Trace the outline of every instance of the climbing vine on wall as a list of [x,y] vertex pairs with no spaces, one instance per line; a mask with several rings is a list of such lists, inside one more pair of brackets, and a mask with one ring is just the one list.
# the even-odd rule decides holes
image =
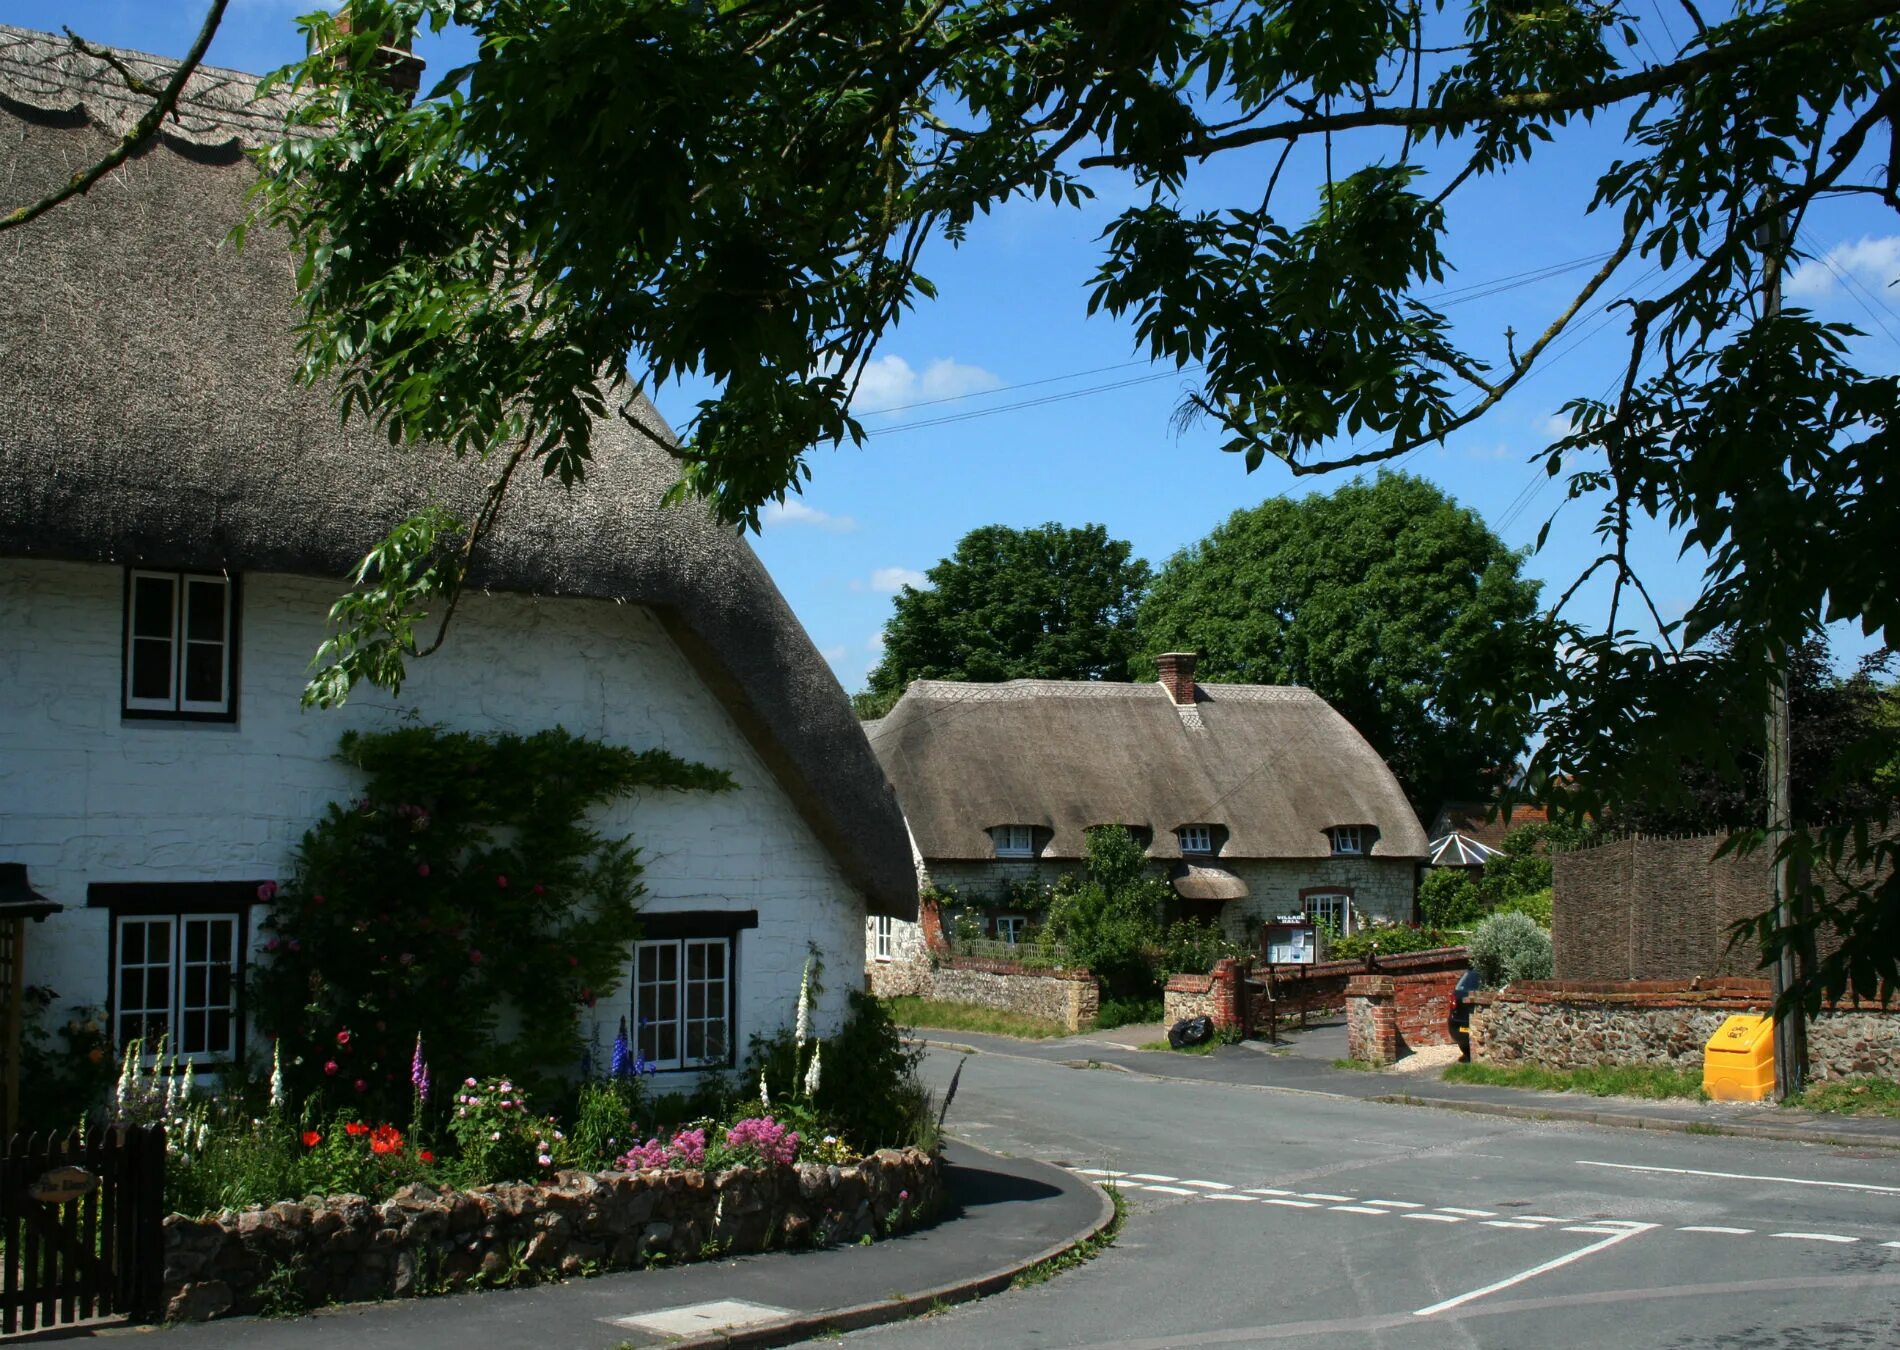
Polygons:
[[410,1102],[412,1052],[420,1036],[438,1082],[497,1071],[523,1078],[561,1071],[579,1060],[582,1014],[625,978],[643,888],[639,849],[627,838],[608,838],[589,823],[593,808],[641,790],[724,792],[736,786],[728,773],[655,750],[633,751],[556,729],[528,735],[483,735],[412,726],[342,737],[339,757],[366,776],[364,792],[354,801],[333,803],[300,844],[292,880],[266,889],[265,953],[251,982],[255,1026],[277,1039],[287,1084],[298,1098],[397,1112]]

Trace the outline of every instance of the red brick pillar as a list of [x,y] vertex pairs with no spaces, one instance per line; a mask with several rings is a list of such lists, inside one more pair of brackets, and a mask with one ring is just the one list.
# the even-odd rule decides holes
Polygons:
[[1363,974],[1349,980],[1345,992],[1347,1006],[1348,1054],[1351,1059],[1378,1064],[1389,1064],[1399,1059],[1401,1039],[1399,1032],[1393,977]]
[[948,945],[944,936],[941,913],[937,899],[933,894],[919,897],[919,921],[927,952],[941,954],[948,953]]
[[1213,985],[1211,990],[1212,1020],[1216,1029],[1241,1028],[1244,1032],[1245,1012],[1244,969],[1241,963],[1230,958],[1223,958],[1215,963],[1212,973]]

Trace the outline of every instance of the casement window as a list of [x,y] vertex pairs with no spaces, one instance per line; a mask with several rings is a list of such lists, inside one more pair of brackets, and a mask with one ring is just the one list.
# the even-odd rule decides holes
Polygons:
[[1329,830],[1333,854],[1343,856],[1359,856],[1365,854],[1366,832],[1362,826],[1338,826]]
[[1302,912],[1307,918],[1316,922],[1329,924],[1337,935],[1344,936],[1352,930],[1352,907],[1350,894],[1342,892],[1316,891],[1304,894],[1302,898]]
[[1035,854],[1033,829],[1030,825],[1000,825],[991,830],[996,856],[1000,858],[1010,857],[1014,858],[1031,857]]
[[126,583],[123,712],[126,717],[229,720],[235,715],[237,587],[233,576],[130,569]]
[[1022,940],[1027,922],[1026,916],[1018,915],[1002,915],[995,919],[996,938],[1008,944],[1015,945]]
[[1213,834],[1212,827],[1207,825],[1190,825],[1182,827],[1177,833],[1182,854],[1208,854],[1213,852]]
[[155,1056],[161,1036],[167,1039],[168,1052],[202,1065],[236,1064],[243,1052],[242,988],[244,984],[250,908],[258,902],[258,882],[228,883],[95,884],[88,888],[88,906],[111,909],[108,1002],[114,1041],[121,1046],[142,1039],[148,1060]]
[[889,961],[893,959],[894,947],[894,919],[887,915],[878,915],[874,921],[874,958],[879,961]]
[[661,1071],[730,1066],[736,1062],[738,935],[741,929],[757,927],[757,911],[659,914],[642,919],[644,936],[634,947],[632,993],[639,1054]]

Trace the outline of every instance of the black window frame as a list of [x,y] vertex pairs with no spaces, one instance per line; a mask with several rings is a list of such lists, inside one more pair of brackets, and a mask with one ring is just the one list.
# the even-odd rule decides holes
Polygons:
[[639,966],[641,949],[656,943],[724,940],[727,1034],[724,1058],[685,1063],[685,1024],[686,1018],[684,945],[674,981],[681,994],[674,1001],[680,1063],[655,1067],[655,1074],[693,1074],[732,1069],[738,1066],[741,958],[740,932],[758,927],[758,911],[692,911],[642,915],[641,931],[629,955],[629,1005],[633,1013],[633,1042],[645,1056],[639,1010],[641,984]]
[[[188,917],[230,917],[234,919],[232,1045],[229,1056],[197,1051],[179,1055],[202,1068],[240,1070],[244,1067],[248,1027],[247,983],[250,969],[251,909],[260,902],[259,892],[265,881],[229,882],[91,883],[87,891],[87,908],[108,910],[106,1026],[119,1053],[126,1047],[120,1039],[119,1006],[122,920],[166,918],[174,920],[174,945],[180,924]],[[175,1044],[182,994],[182,972],[175,955],[171,968],[171,1030]],[[146,1046],[148,1060],[156,1046]]]
[[[239,709],[242,604],[240,578],[236,572],[196,570],[127,564],[123,571],[121,643],[121,720],[129,721],[236,723]],[[169,576],[176,582],[175,605],[182,605],[189,581],[216,581],[224,585],[226,596],[226,645],[227,695],[224,709],[182,709],[184,673],[183,662],[188,643],[181,629],[182,617],[175,623],[173,641],[173,708],[132,708],[132,633],[135,578],[140,575]]]

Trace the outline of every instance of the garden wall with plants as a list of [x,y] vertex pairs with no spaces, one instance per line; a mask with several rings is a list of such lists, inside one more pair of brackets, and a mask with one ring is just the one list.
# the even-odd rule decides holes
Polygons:
[[1058,1022],[1073,1033],[1095,1021],[1100,1005],[1100,989],[1093,975],[1085,969],[1041,969],[1018,963],[969,957],[941,956],[930,962],[916,963],[908,987],[894,992],[915,994],[924,998],[993,1008]]
[[164,1227],[165,1301],[170,1320],[202,1320],[230,1313],[287,1312],[337,1302],[387,1298],[743,1253],[854,1242],[900,1231],[935,1213],[942,1197],[937,1158],[918,1149],[883,1150],[852,1163],[737,1167],[714,1173],[688,1167],[605,1173],[562,1172],[550,1184],[506,1184],[461,1191],[411,1183],[378,1204],[361,1195],[317,1197],[195,1219],[171,1216]]
[[[1471,1035],[1473,1062],[1563,1069],[1599,1066],[1653,1066],[1700,1071],[1707,1040],[1728,1016],[1739,1013],[1766,1014],[1773,1001],[1767,980],[1723,978],[1703,981],[1525,981],[1473,996]],[[1826,1006],[1809,1020],[1810,1075],[1820,1080],[1859,1075],[1900,1077],[1900,1009],[1849,1000]]]

